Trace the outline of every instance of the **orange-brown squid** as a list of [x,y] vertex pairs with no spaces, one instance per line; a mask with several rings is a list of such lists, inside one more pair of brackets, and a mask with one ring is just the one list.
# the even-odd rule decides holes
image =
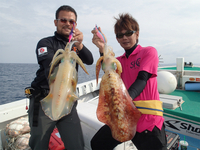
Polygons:
[[[77,55],[74,51],[71,51],[72,45],[78,41],[75,41],[68,43],[65,48],[65,50],[61,49],[57,50],[57,51],[54,56],[52,61],[49,73],[49,82],[50,90],[48,95],[42,100],[41,101],[42,108],[46,115],[53,120],[57,120],[64,116],[69,114],[70,113],[74,103],[78,98],[76,95],[76,87],[78,78],[77,75],[76,66],[76,62],[81,66],[84,71],[88,74],[88,73],[82,61]],[[54,67],[60,62],[61,60],[61,62],[58,67]]]
[[121,63],[114,57],[115,55],[111,47],[107,46],[105,42],[104,52],[104,56],[100,57],[96,64],[96,76],[97,82],[98,84],[98,78],[101,65],[102,62],[102,68],[105,72],[102,78],[100,85],[99,97],[99,101],[97,109],[97,118],[102,122],[106,124],[110,127],[112,134],[113,138],[121,142],[127,141],[132,139],[134,136],[136,132],[136,126],[141,114],[134,105],[130,96],[120,76],[121,76],[122,68]]

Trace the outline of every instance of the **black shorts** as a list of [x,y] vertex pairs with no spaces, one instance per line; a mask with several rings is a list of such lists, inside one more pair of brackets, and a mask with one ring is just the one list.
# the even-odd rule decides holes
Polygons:
[[151,131],[153,132],[146,130],[140,133],[137,132],[133,139],[132,140],[132,141],[136,147],[140,150],[167,150],[166,145],[167,147],[167,140],[165,130],[165,126],[164,123],[161,130],[159,129],[155,126],[153,130]]
[[[143,132],[142,133],[136,132],[136,134],[132,140],[132,141],[137,148],[139,150],[167,150],[166,145],[167,145],[167,141],[165,131],[165,127],[163,123],[163,126],[161,130],[160,130],[155,126],[152,132],[146,130]],[[110,128],[106,125],[100,128],[100,129],[94,136],[91,141],[91,144],[92,150],[112,150],[119,144],[121,144],[122,143],[118,141],[113,138],[112,135]]]

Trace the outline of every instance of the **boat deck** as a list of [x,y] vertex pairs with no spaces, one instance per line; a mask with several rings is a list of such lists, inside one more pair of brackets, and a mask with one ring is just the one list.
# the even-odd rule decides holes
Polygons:
[[199,114],[200,108],[200,92],[188,91],[179,90],[175,90],[175,91],[169,94],[170,95],[172,95],[181,96],[184,102],[181,106],[182,107],[182,111],[180,107],[179,107],[174,110],[169,109],[165,108],[164,107],[164,112],[167,113],[171,114],[185,118],[198,122],[200,122],[200,112]]
[[[200,71],[200,67],[184,67],[184,70],[187,71]],[[160,67],[159,66],[159,70],[177,70],[177,67],[162,67],[164,68]]]

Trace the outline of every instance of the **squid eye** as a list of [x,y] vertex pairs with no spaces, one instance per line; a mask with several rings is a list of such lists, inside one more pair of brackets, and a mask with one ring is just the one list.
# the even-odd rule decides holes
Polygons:
[[106,69],[105,68],[105,64],[106,63],[102,62],[102,70]]
[[113,63],[112,62],[111,67],[113,70],[116,70],[116,65],[117,64]]
[[76,59],[70,58],[70,63],[73,64],[74,64],[75,60]]
[[[115,63],[111,63],[109,67],[110,68],[114,70],[118,69],[117,68]],[[102,65],[102,70],[105,70],[106,66],[105,62],[103,62]]]

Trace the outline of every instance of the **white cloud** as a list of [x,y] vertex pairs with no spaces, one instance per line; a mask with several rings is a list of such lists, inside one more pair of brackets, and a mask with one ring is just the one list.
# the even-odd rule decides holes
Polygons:
[[95,2],[91,0],[81,1],[77,0],[66,2],[59,0],[56,1],[52,0],[36,1],[14,0],[10,1],[0,0],[0,7],[1,10],[0,15],[0,48],[2,53],[0,56],[0,63],[4,63],[8,62],[15,63],[36,63],[35,48],[38,41],[44,37],[53,35],[55,28],[53,21],[55,17],[55,12],[58,7],[65,4],[71,5],[78,12],[78,28],[84,33],[84,43],[92,52],[95,58],[95,62],[99,58],[98,49],[91,43],[92,36],[91,31],[96,24],[101,27],[108,40],[108,45],[112,46],[117,56],[121,55],[124,51],[117,42],[115,38],[113,26],[115,22],[113,16],[117,17],[119,13],[129,12],[137,20],[140,26],[140,32],[139,43],[143,46],[153,46],[157,49],[159,54],[163,57],[165,63],[175,62],[176,57],[185,57],[185,60],[200,64],[199,60],[199,51],[200,45],[198,44],[200,40],[200,21],[198,18],[200,15],[200,11],[198,7],[200,5],[200,1],[194,0],[186,1],[188,0],[165,0],[161,1],[157,0],[143,0],[139,1],[133,0],[128,0],[118,1],[112,0],[108,1],[104,0]]

